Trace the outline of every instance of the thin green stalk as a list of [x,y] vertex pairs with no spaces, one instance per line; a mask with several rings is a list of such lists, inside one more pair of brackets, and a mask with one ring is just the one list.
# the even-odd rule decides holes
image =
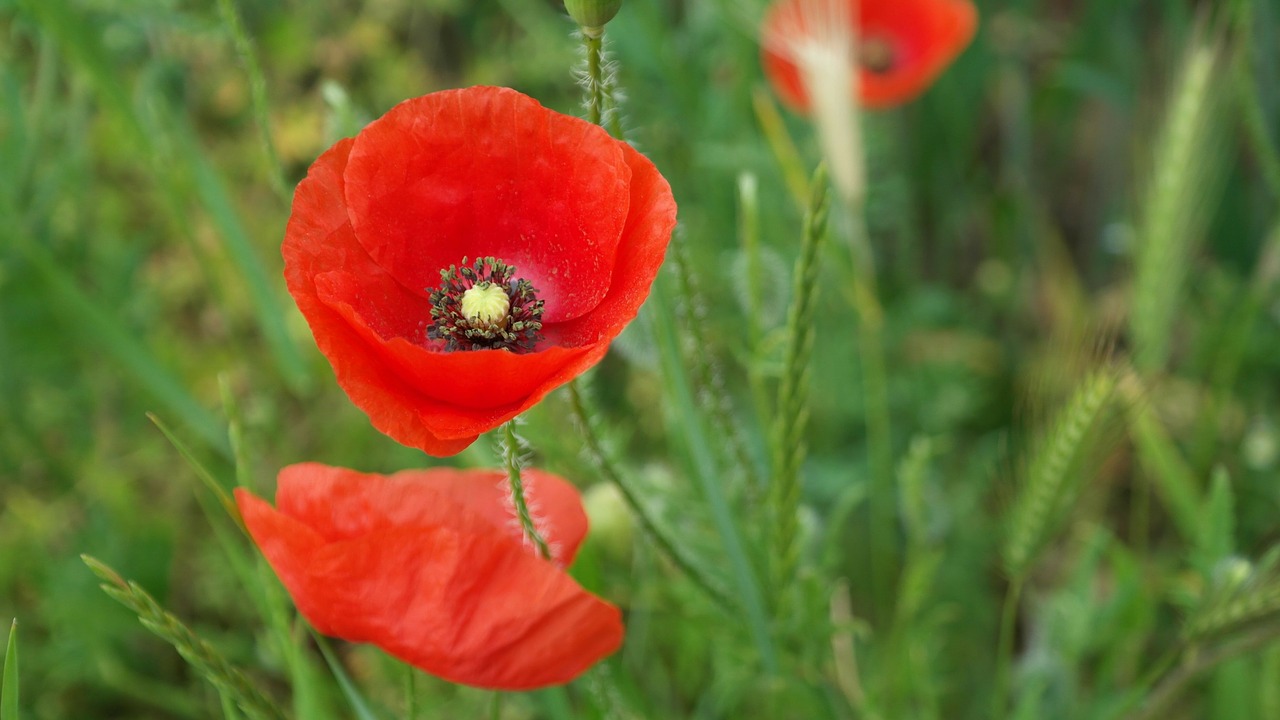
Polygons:
[[671,244],[668,255],[669,261],[678,281],[679,299],[677,314],[686,362],[690,365],[690,374],[697,396],[702,399],[714,431],[722,440],[721,446],[725,449],[724,458],[731,463],[733,476],[744,478],[741,484],[753,490],[761,485],[758,471],[744,440],[744,432],[732,410],[732,401],[714,353],[706,351],[709,344],[705,338],[704,329],[707,325],[706,306],[684,243],[676,241]]
[[864,207],[850,206],[852,234],[850,239],[853,270],[852,305],[857,317],[858,347],[861,366],[871,476],[870,480],[868,542],[874,618],[888,618],[891,614],[894,565],[898,531],[895,519],[898,505],[895,491],[891,418],[885,355],[883,310],[879,300],[873,254],[868,241]]
[[999,629],[995,676],[995,685],[992,695],[992,718],[1001,718],[1005,716],[1005,711],[1009,701],[1012,662],[1017,618],[1020,604],[1023,581],[1022,577],[1014,577],[1009,586],[1003,604]]
[[1254,156],[1273,199],[1280,200],[1280,152],[1268,132],[1266,119],[1258,93],[1258,86],[1253,77],[1251,65],[1254,53],[1253,34],[1253,3],[1248,0],[1242,0],[1236,6],[1236,56],[1234,62],[1236,99],[1240,106],[1241,118],[1247,140],[1254,150]]
[[603,28],[582,28],[580,32],[583,41],[586,58],[586,73],[584,78],[586,97],[587,120],[593,124],[601,125],[606,102],[606,80],[603,68]]
[[233,0],[218,0],[219,9],[224,23],[231,35],[235,48],[248,76],[251,100],[254,116],[269,165],[269,182],[274,192],[283,200],[289,200],[289,193],[284,180],[283,168],[270,131],[265,77],[258,62],[251,40],[244,26]]
[[759,206],[756,177],[753,173],[742,172],[738,177],[738,198],[739,202],[738,225],[739,237],[746,264],[745,282],[747,287],[746,302],[747,347],[750,360],[747,368],[748,380],[756,414],[760,419],[768,416],[768,406],[762,358],[765,334],[762,319],[764,278],[761,263],[761,248],[759,234]]
[[681,440],[691,459],[695,477],[708,503],[715,526],[723,544],[741,607],[765,669],[770,674],[776,674],[780,668],[769,628],[762,591],[742,537],[727,499],[710,449],[712,445],[703,426],[686,371],[668,297],[669,289],[660,286],[650,297],[651,309],[648,316],[652,323],[666,385],[675,405],[673,436]]
[[803,209],[808,199],[808,180],[804,164],[793,140],[787,130],[781,115],[769,92],[763,88],[757,88],[753,95],[753,106],[757,120],[772,151],[781,168],[785,182],[797,206]]
[[524,461],[523,455],[527,444],[515,431],[516,419],[503,424],[503,439],[501,446],[504,465],[507,475],[514,507],[524,535],[536,548],[540,556],[545,559],[551,559],[550,548],[538,531],[527,503],[521,473]]
[[18,622],[15,618],[12,622],[4,657],[3,674],[0,680],[0,720],[18,720],[19,700],[19,687],[18,683],[19,673],[17,635]]
[[572,412],[581,430],[589,458],[604,478],[615,485],[643,530],[654,542],[663,554],[712,599],[724,609],[732,608],[735,604],[720,587],[701,570],[695,561],[667,533],[640,499],[632,480],[614,459],[606,446],[601,429],[594,413],[588,409],[583,393],[579,387],[579,381],[575,379],[568,386]]
[[772,455],[773,473],[767,505],[772,511],[771,553],[774,590],[779,596],[790,587],[798,564],[797,521],[801,495],[800,471],[807,451],[804,437],[808,424],[808,397],[811,356],[815,338],[814,315],[818,284],[818,252],[825,237],[829,196],[828,180],[824,166],[819,166],[813,177],[799,253],[793,276],[793,299],[787,323],[787,341],[772,433]]
[[[309,629],[312,640],[316,645],[334,677],[340,690],[350,706],[357,720],[381,720],[370,708],[368,703],[361,694],[343,666],[341,661],[330,647],[327,640],[313,629]],[[299,714],[298,720],[304,720],[305,716]]]

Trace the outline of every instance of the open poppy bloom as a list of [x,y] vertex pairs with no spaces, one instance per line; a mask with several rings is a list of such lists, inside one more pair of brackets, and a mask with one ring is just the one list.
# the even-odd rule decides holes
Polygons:
[[283,246],[286,283],[344,390],[379,430],[400,442],[438,456],[458,453],[483,433],[512,418],[599,361],[612,341],[638,312],[661,265],[677,216],[669,185],[648,159],[593,124],[546,109],[529,97],[505,88],[476,87],[435,93],[402,102],[351,139],[340,141],[321,156],[297,188]]
[[544,560],[524,539],[499,472],[441,468],[382,476],[311,463],[288,466],[279,475],[275,508],[241,488],[235,498],[250,534],[293,598],[300,612],[321,633],[351,641],[373,643],[392,655],[445,680],[486,688],[524,690],[567,682],[619,647],[624,633],[618,609],[582,589],[562,568],[571,563],[587,531],[587,520],[576,488],[554,475],[533,470],[523,472],[527,495],[541,534],[552,550],[552,560]]
[[922,93],[971,40],[977,26],[977,13],[970,0],[779,0],[766,13],[762,30],[763,66],[779,97],[798,111],[809,112],[813,101],[809,80],[802,66],[812,46],[844,43],[846,61],[857,70],[851,74],[859,100],[866,108],[887,108],[907,102]]

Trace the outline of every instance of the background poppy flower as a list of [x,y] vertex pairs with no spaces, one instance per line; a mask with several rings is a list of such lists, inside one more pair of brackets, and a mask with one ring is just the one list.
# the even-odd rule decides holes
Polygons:
[[[922,93],[971,40],[977,27],[977,11],[969,0],[782,0],[772,5],[766,13],[762,30],[763,66],[778,95],[789,105],[802,112],[810,111],[812,100],[797,61],[798,48],[811,41],[820,42],[847,27],[854,56],[848,59],[859,71],[854,75],[861,104],[870,108],[886,108],[905,103]],[[844,28],[823,27],[834,16]]]
[[[296,191],[283,246],[286,283],[342,387],[378,429],[402,443],[438,456],[457,453],[486,431],[520,414],[554,389],[595,364],[643,303],[661,264],[677,215],[669,185],[647,158],[590,123],[546,109],[531,98],[505,88],[477,87],[436,93],[402,102],[351,139],[340,141],[317,160]],[[490,257],[514,267],[514,278],[532,285],[539,306],[541,329],[532,347],[455,350],[433,332],[432,294],[442,286],[442,270]]]
[[355,642],[368,642],[425,671],[454,682],[495,689],[522,690],[567,682],[618,648],[624,635],[619,610],[584,590],[561,569],[571,562],[588,528],[577,489],[554,474],[525,470],[526,492],[554,560],[543,560],[524,540],[510,504],[501,472],[441,468],[382,476],[311,463],[288,466],[279,474],[276,508],[241,488],[235,498],[251,535],[307,619],[319,632]]

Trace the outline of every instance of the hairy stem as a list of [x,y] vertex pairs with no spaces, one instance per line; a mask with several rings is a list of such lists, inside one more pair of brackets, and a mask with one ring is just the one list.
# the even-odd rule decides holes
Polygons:
[[503,429],[502,455],[514,507],[524,535],[537,549],[540,556],[545,559],[551,559],[550,548],[537,529],[526,500],[521,473],[523,465],[522,451],[526,443],[516,432],[515,425],[517,421],[513,420],[504,424]]

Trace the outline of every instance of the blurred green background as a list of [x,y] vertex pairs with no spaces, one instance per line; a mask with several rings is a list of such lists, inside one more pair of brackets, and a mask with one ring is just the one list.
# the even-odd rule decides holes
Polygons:
[[[279,249],[292,188],[323,149],[406,97],[475,83],[511,86],[562,112],[579,113],[574,29],[555,0],[256,0],[0,0],[0,619],[20,619],[23,718],[192,718],[218,715],[217,697],[175,652],[99,591],[78,555],[87,552],[118,568],[285,698],[286,674],[227,552],[252,557],[233,532],[215,533],[196,474],[146,416],[153,412],[223,484],[247,480],[268,493],[278,467],[307,459],[382,472],[430,462],[378,434],[340,392],[283,287]],[[1112,354],[1127,352],[1133,270],[1158,133],[1188,43],[1198,36],[1222,49],[1212,88],[1217,115],[1197,163],[1180,169],[1195,190],[1175,220],[1190,233],[1188,278],[1169,292],[1175,318],[1167,360],[1151,372],[1150,402],[1182,466],[1203,490],[1215,468],[1229,478],[1236,509],[1229,553],[1255,558],[1280,539],[1280,300],[1264,248],[1280,244],[1280,28],[1271,2],[982,1],[976,41],[917,103],[868,118],[871,237],[880,263],[897,457],[920,456],[924,539],[939,559],[909,623],[919,655],[879,659],[892,677],[878,686],[899,717],[985,717],[1003,578],[992,554],[1009,495],[1010,449],[1076,381],[1053,362],[1088,358],[1094,345],[1078,329],[1102,330]],[[753,24],[763,8],[734,0],[628,0],[608,32],[625,96],[627,136],[664,171],[680,205],[680,242],[704,301],[694,336],[743,421],[753,457],[764,454],[747,381],[749,367],[768,375],[777,359],[748,348],[738,189],[744,173],[758,183],[759,231],[768,277],[757,321],[770,333],[784,323],[800,217],[752,104],[763,85]],[[1055,545],[1019,627],[1019,705],[1026,718],[1106,717],[1180,615],[1177,600],[1204,584],[1177,526],[1141,482],[1139,451],[1118,438],[1060,545]],[[812,717],[802,703],[787,714],[753,702],[758,671],[736,619],[717,612],[639,538],[603,521],[619,538],[595,544],[579,573],[630,612],[628,646],[607,665],[627,712],[639,717]],[[866,460],[864,414],[838,252],[830,253],[822,275],[804,516],[861,608],[860,519]],[[718,552],[698,497],[673,453],[663,412],[664,381],[642,317],[590,381],[630,463],[648,482],[659,510],[711,564]],[[1260,662],[1222,666],[1170,717],[1280,718],[1280,653],[1271,649]],[[557,393],[527,418],[537,463],[590,487],[595,481]],[[376,651],[342,648],[348,669],[394,717],[401,690]],[[425,683],[426,717],[468,717],[488,706],[484,693]],[[592,689],[514,697],[503,717],[562,717]],[[805,119],[783,113],[807,168],[818,163],[817,145]],[[332,686],[320,682],[318,716],[349,717]],[[450,463],[493,464],[484,440]]]

